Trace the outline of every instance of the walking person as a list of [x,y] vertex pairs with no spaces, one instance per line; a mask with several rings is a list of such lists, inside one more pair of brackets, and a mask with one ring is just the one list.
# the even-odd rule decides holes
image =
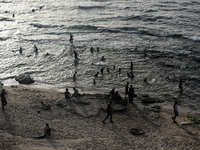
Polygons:
[[4,112],[4,109],[5,111],[4,106],[7,105],[6,97],[6,93],[4,89],[2,89],[1,96],[2,109]]
[[103,124],[105,124],[106,118],[107,120],[110,116],[110,122],[113,123],[114,123],[112,119],[112,112],[113,114],[112,110],[112,106],[110,105],[112,105],[112,101],[111,100],[107,107],[107,115],[105,119],[103,120]]
[[175,101],[173,107],[174,112],[174,116],[172,118],[173,122],[176,123],[178,122],[176,122],[176,118],[178,115],[178,103],[179,102]]

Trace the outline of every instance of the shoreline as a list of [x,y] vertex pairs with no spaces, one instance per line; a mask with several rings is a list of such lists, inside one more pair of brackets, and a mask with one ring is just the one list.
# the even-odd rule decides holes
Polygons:
[[[29,84],[31,85],[19,84],[20,83],[16,84],[5,85],[2,87],[6,87],[11,88],[13,86],[22,87],[26,88],[39,90],[44,91],[49,91],[47,90],[53,91],[57,91],[55,92],[63,93],[64,95],[65,89],[66,88],[58,88],[54,86],[48,85],[37,85]],[[179,112],[187,113],[190,112],[188,113],[193,113],[200,114],[200,110],[197,109],[193,109],[192,107],[187,106],[183,106],[179,104],[178,107],[179,105]],[[158,103],[148,104],[151,105],[157,105],[169,110],[173,110],[173,103],[175,102],[163,101],[165,102]],[[94,92],[88,91],[82,92],[78,89],[80,94],[99,95],[99,94],[104,95],[108,95],[109,92],[106,94],[102,92],[98,92],[92,91]],[[73,92],[73,87],[67,87],[70,93],[72,94]],[[144,103],[143,105],[145,105]],[[124,98],[123,99],[124,101]]]
[[[0,111],[0,138],[3,139],[0,143],[0,148],[16,150],[26,150],[28,147],[30,150],[47,149],[58,149],[62,150],[69,149],[109,149],[113,150],[118,149],[154,149],[158,148],[167,149],[199,149],[200,145],[199,141],[200,137],[199,129],[194,125],[187,125],[185,126],[179,125],[187,119],[187,113],[180,113],[177,119],[178,124],[174,124],[170,118],[173,114],[172,109],[161,108],[160,117],[156,119],[145,113],[135,104],[122,105],[115,103],[113,107],[114,109],[113,119],[115,123],[113,125],[107,119],[105,125],[101,122],[106,116],[106,110],[107,104],[110,100],[109,96],[102,94],[84,94],[77,98],[72,98],[69,100],[65,100],[63,92],[52,89],[45,89],[28,87],[21,85],[15,87],[7,86],[3,87],[8,91],[8,95],[7,99],[8,103],[5,107],[5,111]],[[43,128],[47,122],[56,132],[52,132],[52,137],[37,140],[33,138],[43,135]],[[134,135],[129,132],[133,128],[138,128],[144,131],[145,135]],[[196,114],[199,118],[200,118],[200,114]],[[192,148],[191,143],[193,143]]]

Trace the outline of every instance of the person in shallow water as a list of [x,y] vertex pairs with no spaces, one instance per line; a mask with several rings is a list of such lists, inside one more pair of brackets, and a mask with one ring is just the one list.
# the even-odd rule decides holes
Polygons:
[[182,79],[180,79],[179,84],[179,89],[183,89],[182,83]]
[[107,60],[103,57],[105,56],[102,56],[101,61],[105,61]]
[[78,59],[78,54],[74,49],[74,55],[75,59]]
[[70,32],[70,39],[69,41],[72,45],[73,43],[73,36]]

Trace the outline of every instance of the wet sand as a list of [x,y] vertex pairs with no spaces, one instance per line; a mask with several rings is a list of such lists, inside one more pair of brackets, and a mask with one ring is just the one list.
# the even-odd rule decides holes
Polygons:
[[[107,95],[97,94],[84,94],[78,98],[72,98],[69,100],[65,100],[64,95],[64,91],[60,91],[52,89],[48,89],[31,88],[18,85],[15,87],[7,86],[3,88],[7,90],[7,100],[8,104],[5,107],[5,111],[0,110],[0,150],[52,150],[56,149],[63,150],[77,149],[81,150],[96,149],[103,150],[134,149],[172,149],[187,149],[200,150],[200,133],[198,127],[194,125],[180,125],[180,123],[187,120],[187,112],[179,112],[179,116],[177,118],[177,124],[172,122],[171,117],[173,114],[173,110],[166,107],[162,107],[159,118],[155,119],[149,115],[144,113],[135,103],[124,106],[114,103],[113,105],[115,112],[113,115],[114,124],[110,123],[108,118],[105,125],[101,122],[106,116],[106,107],[110,99]],[[43,136],[43,129],[48,122],[50,127],[54,129],[51,136],[43,139],[34,139],[34,137]],[[141,129],[146,133],[142,135],[134,135],[129,132],[133,128]],[[193,114],[197,117],[200,117],[200,114]]]

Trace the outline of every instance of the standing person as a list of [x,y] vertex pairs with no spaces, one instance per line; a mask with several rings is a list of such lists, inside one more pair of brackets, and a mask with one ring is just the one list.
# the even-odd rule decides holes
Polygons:
[[70,39],[69,41],[72,45],[73,43],[73,36],[70,32]]
[[129,103],[132,103],[133,101],[134,93],[134,89],[131,84],[131,87],[129,89]]
[[109,94],[110,98],[113,98],[115,93],[115,88],[113,88],[110,92]]
[[66,90],[64,94],[65,94],[65,99],[69,99],[70,97],[70,91],[69,93],[68,88],[66,88]]
[[90,50],[93,55],[94,50],[93,46],[92,48],[91,46]]
[[110,115],[110,122],[113,123],[114,123],[112,119],[112,112],[113,114],[112,110],[112,106],[111,108],[112,102],[111,100],[107,107],[107,115],[105,119],[103,120],[103,124],[105,124],[105,120],[109,118]]
[[7,105],[6,97],[6,93],[4,89],[2,89],[1,96],[2,109],[4,112],[4,109],[5,111],[4,106]]
[[172,118],[173,122],[176,123],[178,122],[176,122],[176,118],[178,115],[178,103],[179,102],[175,101],[173,107],[174,112],[174,116]]
[[78,54],[74,49],[74,55],[75,59],[78,59]]
[[44,137],[52,135],[51,134],[51,129],[49,128],[49,124],[47,122],[46,125],[44,129]]
[[132,73],[133,70],[133,64],[131,60],[131,64],[130,67]]
[[21,55],[23,51],[21,46],[19,50],[19,51]]
[[101,71],[100,69],[102,76],[104,71],[104,66],[102,69],[101,67]]
[[128,81],[125,87],[125,99],[126,97],[127,96],[129,92],[128,93],[129,87],[128,88],[129,83]]
[[183,89],[182,83],[182,79],[180,79],[179,84],[179,89]]
[[36,45],[34,45],[34,50],[37,55],[38,53],[38,49]]

